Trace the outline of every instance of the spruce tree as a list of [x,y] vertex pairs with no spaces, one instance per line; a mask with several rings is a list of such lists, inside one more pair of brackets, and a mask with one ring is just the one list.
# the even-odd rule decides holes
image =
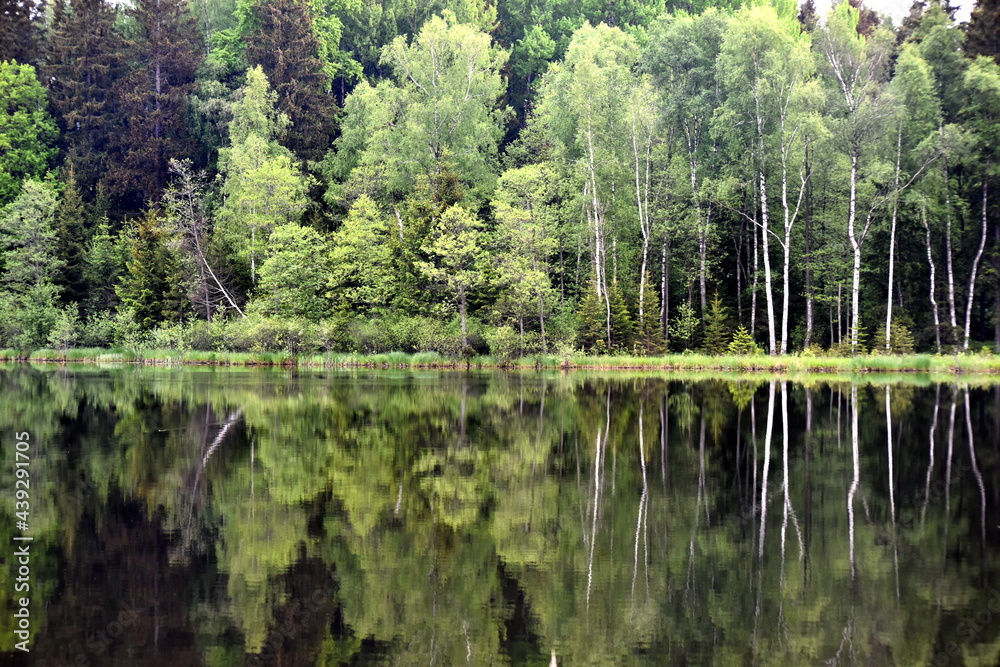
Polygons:
[[717,290],[710,302],[706,320],[703,348],[707,354],[720,355],[725,354],[730,341],[731,333],[729,322],[728,308],[724,306]]
[[645,285],[643,291],[643,311],[645,315],[644,319],[638,326],[637,343],[647,355],[655,355],[663,353],[667,349],[658,317],[660,306],[658,290],[654,288],[650,282],[648,272],[645,278]]
[[1000,63],[1000,0],[977,0],[975,7],[971,14],[970,20],[965,27],[966,36],[965,51],[968,56],[982,55],[990,57]]
[[176,256],[169,247],[169,234],[166,228],[166,222],[161,212],[151,206],[137,222],[128,239],[126,270],[116,290],[124,308],[131,313],[135,323],[143,330],[149,330],[161,323],[177,321],[183,310],[181,268]]
[[136,25],[137,36],[129,45],[129,58],[132,65],[127,75],[119,82],[118,95],[123,114],[123,130],[115,133],[115,160],[110,164],[109,183],[114,194],[125,197],[124,206],[135,208],[149,201],[157,201],[167,181],[170,158],[186,158],[192,147],[186,120],[188,96],[193,87],[196,69],[201,59],[201,51],[197,46],[199,35],[193,17],[180,0],[140,0],[131,13]]
[[322,62],[319,58],[320,46],[312,27],[312,16],[304,0],[261,0],[252,9],[255,28],[247,37],[247,57],[251,64],[262,66],[269,82],[278,95],[278,110],[288,116],[291,126],[282,142],[301,159],[318,161],[322,159],[330,146],[334,107],[332,97],[327,93],[328,83]]
[[68,170],[67,181],[55,214],[55,222],[58,255],[64,266],[54,282],[62,288],[61,300],[65,304],[79,304],[87,298],[87,288],[85,276],[87,234],[86,230],[84,205],[75,176],[75,171],[71,163]]
[[619,284],[615,279],[608,289],[608,299],[611,311],[611,321],[612,339],[609,343],[609,349],[621,351],[630,349],[633,341],[634,327],[631,316]]
[[54,7],[43,79],[48,87],[50,101],[60,117],[67,160],[75,164],[76,178],[86,200],[94,197],[93,186],[106,172],[107,152],[113,136],[120,131],[120,116],[114,96],[114,85],[121,74],[124,44],[115,27],[115,15],[110,5],[100,0],[57,0]]
[[0,62],[7,61],[15,61],[22,64],[34,64],[38,61],[37,44],[37,23],[33,19],[42,12],[42,7],[33,0],[0,0]]
[[577,309],[579,320],[577,332],[577,343],[585,350],[602,353],[607,351],[605,312],[603,301],[599,300],[596,290],[596,279],[592,279]]

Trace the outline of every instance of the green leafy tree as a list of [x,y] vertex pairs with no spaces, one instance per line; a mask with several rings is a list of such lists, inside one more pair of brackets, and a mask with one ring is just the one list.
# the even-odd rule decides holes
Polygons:
[[463,349],[468,347],[467,314],[468,301],[486,281],[485,270],[485,252],[482,241],[482,224],[475,215],[460,205],[455,205],[446,210],[431,230],[422,251],[428,259],[417,261],[416,266],[426,278],[443,290],[458,308],[461,319],[462,343]]
[[220,157],[220,168],[225,177],[222,187],[224,202],[217,212],[216,219],[223,236],[236,248],[240,259],[248,264],[252,285],[257,283],[257,264],[263,257],[268,237],[275,226],[298,221],[308,205],[308,188],[311,181],[300,172],[290,151],[279,144],[276,140],[288,119],[274,109],[276,97],[269,89],[266,77],[260,67],[248,71],[247,83],[241,90],[241,98],[234,105],[230,132],[231,144]]
[[367,315],[389,314],[395,297],[397,258],[393,248],[398,248],[398,241],[389,218],[379,210],[374,201],[366,195],[362,195],[353,204],[344,223],[333,236],[330,254],[330,267],[329,296],[337,310]]
[[4,288],[2,297],[5,313],[3,332],[6,344],[28,349],[44,345],[56,319],[58,311],[58,288],[53,281],[62,267],[56,248],[56,233],[52,226],[58,199],[50,186],[34,180],[26,180],[20,195],[0,211],[0,227],[5,235],[2,259]]
[[683,346],[683,350],[693,350],[694,342],[700,323],[700,319],[696,316],[694,308],[688,302],[682,302],[677,309],[677,314],[670,325],[669,330],[671,339],[675,340]]
[[45,90],[36,77],[35,69],[31,66],[0,58],[0,207],[10,202],[19,194],[23,179],[43,177],[57,152],[54,143],[58,136],[56,125],[49,113]]
[[261,264],[258,292],[253,305],[260,311],[283,318],[301,318],[312,321],[319,321],[328,314],[330,308],[327,293],[327,285],[329,281],[329,249],[327,241],[315,229],[292,223],[276,227],[270,237],[265,261]]
[[374,87],[362,81],[345,102],[342,134],[337,143],[338,149],[331,168],[335,177],[345,178],[352,173],[356,179],[378,179],[382,197],[408,192],[420,176],[430,177],[444,161],[451,160],[462,182],[473,189],[492,190],[498,146],[506,113],[499,104],[504,88],[500,72],[507,59],[507,52],[493,46],[488,35],[472,25],[459,22],[451,12],[428,20],[410,44],[402,35],[384,49],[382,59],[394,72],[393,81],[383,81]]
[[633,148],[626,139],[630,136],[626,125],[634,80],[633,69],[640,55],[634,38],[621,30],[602,24],[595,27],[585,24],[573,36],[564,61],[560,66],[550,68],[543,81],[537,114],[543,135],[551,144],[554,157],[572,179],[574,189],[579,192],[587,227],[587,241],[596,278],[595,288],[599,300],[604,301],[606,338],[609,347],[618,343],[613,336],[610,290],[614,275],[609,279],[607,267],[617,235],[615,208],[618,188],[634,175],[625,170],[632,163]]
[[545,319],[546,303],[554,298],[549,275],[549,260],[557,245],[555,235],[555,174],[546,165],[532,165],[522,168],[509,170],[501,176],[493,201],[494,214],[497,222],[495,233],[495,256],[498,280],[503,290],[500,302],[518,322],[522,355],[524,350],[525,318],[537,315],[540,329],[542,348],[546,348]]

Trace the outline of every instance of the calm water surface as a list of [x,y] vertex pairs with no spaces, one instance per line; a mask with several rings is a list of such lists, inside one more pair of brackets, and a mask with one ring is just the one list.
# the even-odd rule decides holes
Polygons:
[[[0,366],[0,584],[6,607],[0,619],[0,664],[129,665],[550,664],[733,664],[996,665],[1000,657],[1000,388],[908,383],[698,379],[631,374],[528,374],[400,371],[302,372],[256,370],[119,368],[36,368]],[[15,538],[31,534],[30,654],[15,651]],[[15,525],[15,432],[30,431],[30,524],[26,532]]]

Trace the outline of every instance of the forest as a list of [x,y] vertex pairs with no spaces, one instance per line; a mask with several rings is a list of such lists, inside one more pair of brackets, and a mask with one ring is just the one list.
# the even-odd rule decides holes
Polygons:
[[813,1],[663,0],[431,0],[143,0],[113,4],[98,0],[1,0],[0,23],[0,348],[23,350],[70,347],[252,351],[436,352],[455,358],[489,353],[501,359],[550,352],[650,355],[691,350],[714,354],[1000,353],[1000,238],[995,191],[1000,160],[1000,0],[978,0],[968,22],[959,24],[948,0],[915,1],[900,25],[853,0],[820,9]]

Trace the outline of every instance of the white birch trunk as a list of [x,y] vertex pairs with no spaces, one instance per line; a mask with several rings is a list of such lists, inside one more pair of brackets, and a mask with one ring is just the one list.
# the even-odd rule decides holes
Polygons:
[[971,313],[974,299],[975,285],[977,277],[978,266],[985,248],[987,233],[988,183],[988,177],[991,160],[987,159],[983,175],[981,221],[981,235],[980,244],[970,272],[968,295],[966,305],[964,336],[962,350],[968,350],[970,341]]
[[941,354],[940,324],[939,310],[935,295],[936,277],[936,267],[933,258],[930,228],[926,216],[926,205],[922,202],[921,208],[922,220],[925,230],[925,241],[930,274],[929,300],[932,308],[935,332],[936,348],[937,353]]

